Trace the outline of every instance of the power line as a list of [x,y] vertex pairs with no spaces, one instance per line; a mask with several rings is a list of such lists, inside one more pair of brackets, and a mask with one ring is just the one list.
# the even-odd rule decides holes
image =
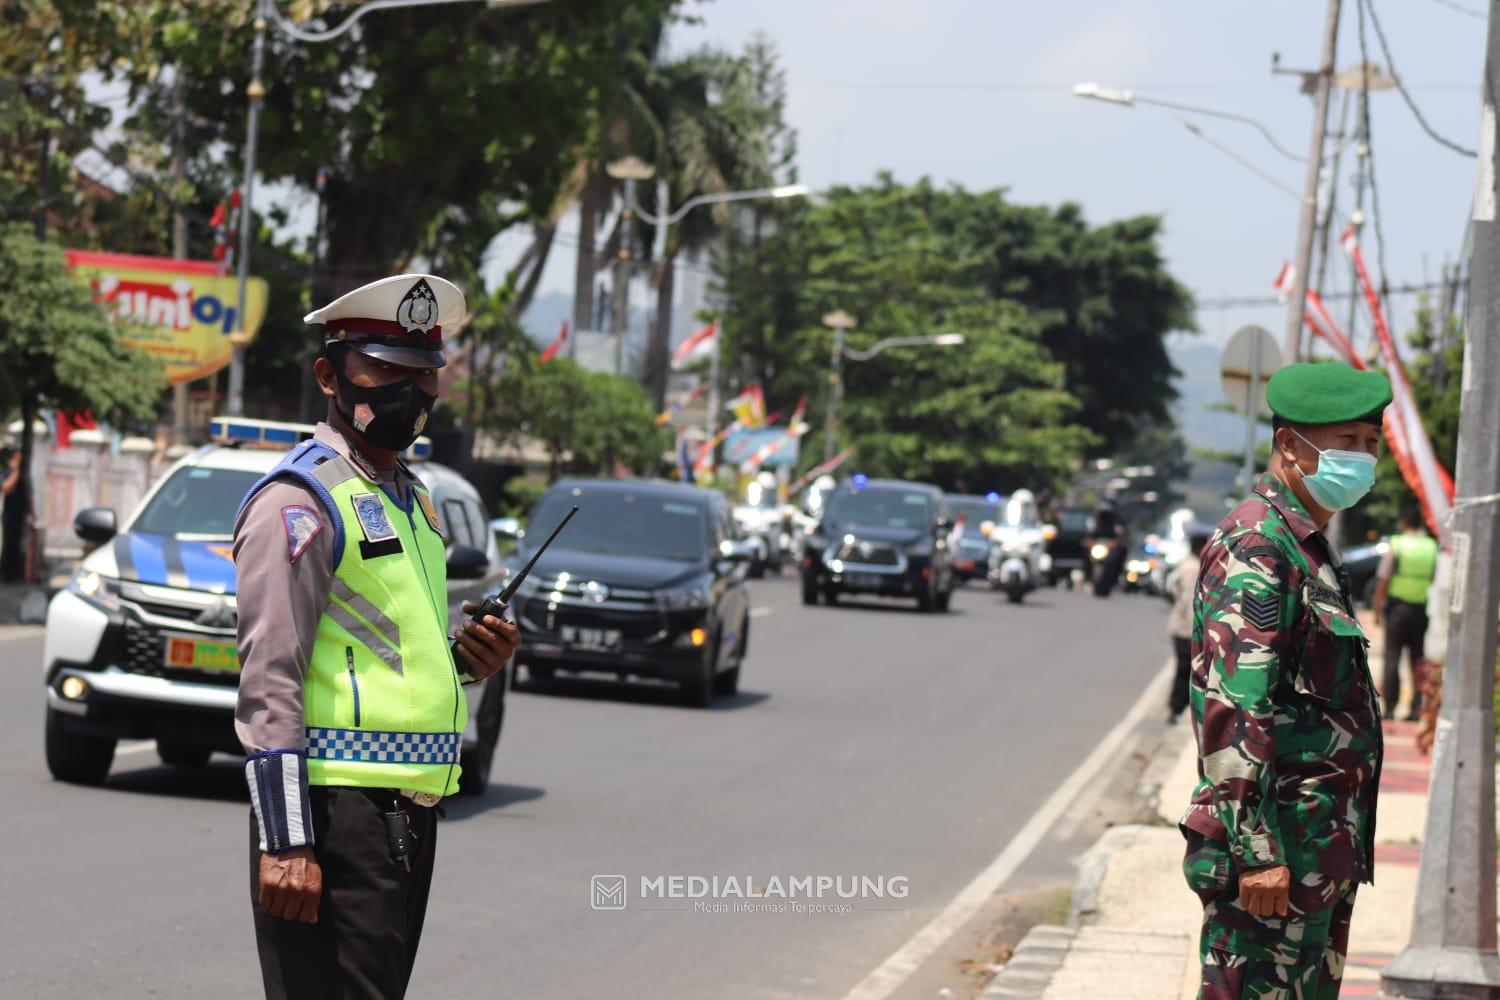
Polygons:
[[[1436,132],[1423,115],[1412,98],[1395,66],[1392,54],[1372,0],[1359,0],[1358,6],[1362,23],[1367,8],[1370,20],[1374,27],[1390,73],[1398,91],[1424,131],[1434,140],[1446,147],[1462,155],[1472,158],[1477,157],[1476,152],[1450,140]],[[1361,37],[1362,51],[1364,47],[1364,41]]]
[[1434,0],[1434,2],[1455,11],[1480,20],[1486,20],[1486,14],[1482,12],[1464,6],[1451,0]]
[[[1380,205],[1368,95],[1369,69],[1370,65],[1365,30],[1366,7],[1378,31],[1379,26],[1374,17],[1373,0],[1357,0],[1359,19],[1359,38],[1364,79],[1361,106],[1368,178],[1381,286],[1386,287],[1388,273],[1385,256],[1385,242],[1383,236],[1383,215]],[[1394,67],[1390,67],[1393,78],[1395,74]]]
[[[1277,296],[1261,296],[1257,297],[1225,297],[1210,299],[1196,299],[1193,304],[1194,310],[1218,310],[1242,308],[1280,306],[1285,305],[1284,300]],[[1426,293],[1439,290],[1442,284],[1435,282],[1410,283],[1384,289],[1384,294],[1389,296]],[[1330,292],[1322,294],[1321,298],[1326,302],[1362,298],[1362,292],[1356,289],[1343,292]]]

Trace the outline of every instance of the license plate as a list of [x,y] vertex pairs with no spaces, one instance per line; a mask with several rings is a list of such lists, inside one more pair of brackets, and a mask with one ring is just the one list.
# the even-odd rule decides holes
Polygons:
[[614,652],[620,648],[622,637],[622,630],[570,626],[564,625],[561,629],[561,638],[566,646],[576,650],[588,652]]
[[239,663],[236,643],[205,640],[188,637],[168,635],[165,644],[165,666],[175,668],[187,668],[218,671],[239,671]]
[[846,583],[851,587],[871,589],[878,589],[884,584],[884,577],[878,574],[862,573],[850,573],[845,578]]

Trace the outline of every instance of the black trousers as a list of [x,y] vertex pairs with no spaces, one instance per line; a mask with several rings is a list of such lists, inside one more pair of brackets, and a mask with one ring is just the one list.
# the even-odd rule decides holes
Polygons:
[[1408,652],[1412,668],[1414,691],[1410,710],[1413,715],[1420,709],[1419,662],[1423,658],[1425,634],[1429,624],[1425,606],[1391,598],[1387,602],[1385,614],[1385,640],[1382,697],[1384,713],[1388,719],[1393,716],[1400,693],[1399,666],[1403,650]]
[[[346,1000],[402,997],[409,983],[419,944],[432,877],[436,828],[436,809],[420,807],[391,791],[315,786],[309,790],[315,841],[313,849],[322,870],[323,890],[316,924],[292,923],[273,916],[259,904],[259,834],[253,811],[250,820],[250,887],[256,937],[266,996],[275,1000]],[[410,872],[391,857],[383,814],[398,807],[409,814],[413,836]]]
[[1176,670],[1172,686],[1169,693],[1169,709],[1173,716],[1178,715],[1188,707],[1191,670],[1191,638],[1173,636],[1172,641],[1176,662]]

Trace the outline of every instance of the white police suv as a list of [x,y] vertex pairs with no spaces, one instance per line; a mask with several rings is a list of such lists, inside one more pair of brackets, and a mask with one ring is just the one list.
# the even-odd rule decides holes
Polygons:
[[[74,530],[91,550],[68,585],[51,600],[47,616],[44,663],[47,704],[45,747],[48,767],[55,779],[94,785],[106,779],[119,739],[154,739],[162,762],[172,765],[201,765],[216,751],[241,754],[233,724],[239,669],[236,641],[235,567],[231,556],[234,513],[251,485],[275,466],[286,450],[313,434],[313,426],[220,417],[212,422],[212,443],[181,459],[158,481],[122,526],[110,508],[91,508],[76,515]],[[407,455],[430,490],[448,537],[450,625],[458,622],[462,601],[499,589],[506,571],[477,490],[454,470],[429,461],[430,442],[422,437]],[[485,788],[503,720],[507,670],[467,688],[470,716],[463,747],[461,789],[472,794]]]

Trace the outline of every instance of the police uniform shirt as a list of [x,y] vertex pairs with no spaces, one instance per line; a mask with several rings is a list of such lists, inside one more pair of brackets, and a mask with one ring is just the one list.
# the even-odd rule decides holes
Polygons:
[[[334,577],[332,530],[326,511],[311,490],[295,479],[284,477],[266,485],[247,506],[236,525],[233,548],[237,579],[238,636],[241,671],[235,724],[237,736],[248,755],[272,749],[301,749],[305,748],[304,683],[321,617],[327,605]],[[372,468],[330,424],[318,423],[314,438],[339,453],[403,502],[416,479],[400,462],[392,473]]]

